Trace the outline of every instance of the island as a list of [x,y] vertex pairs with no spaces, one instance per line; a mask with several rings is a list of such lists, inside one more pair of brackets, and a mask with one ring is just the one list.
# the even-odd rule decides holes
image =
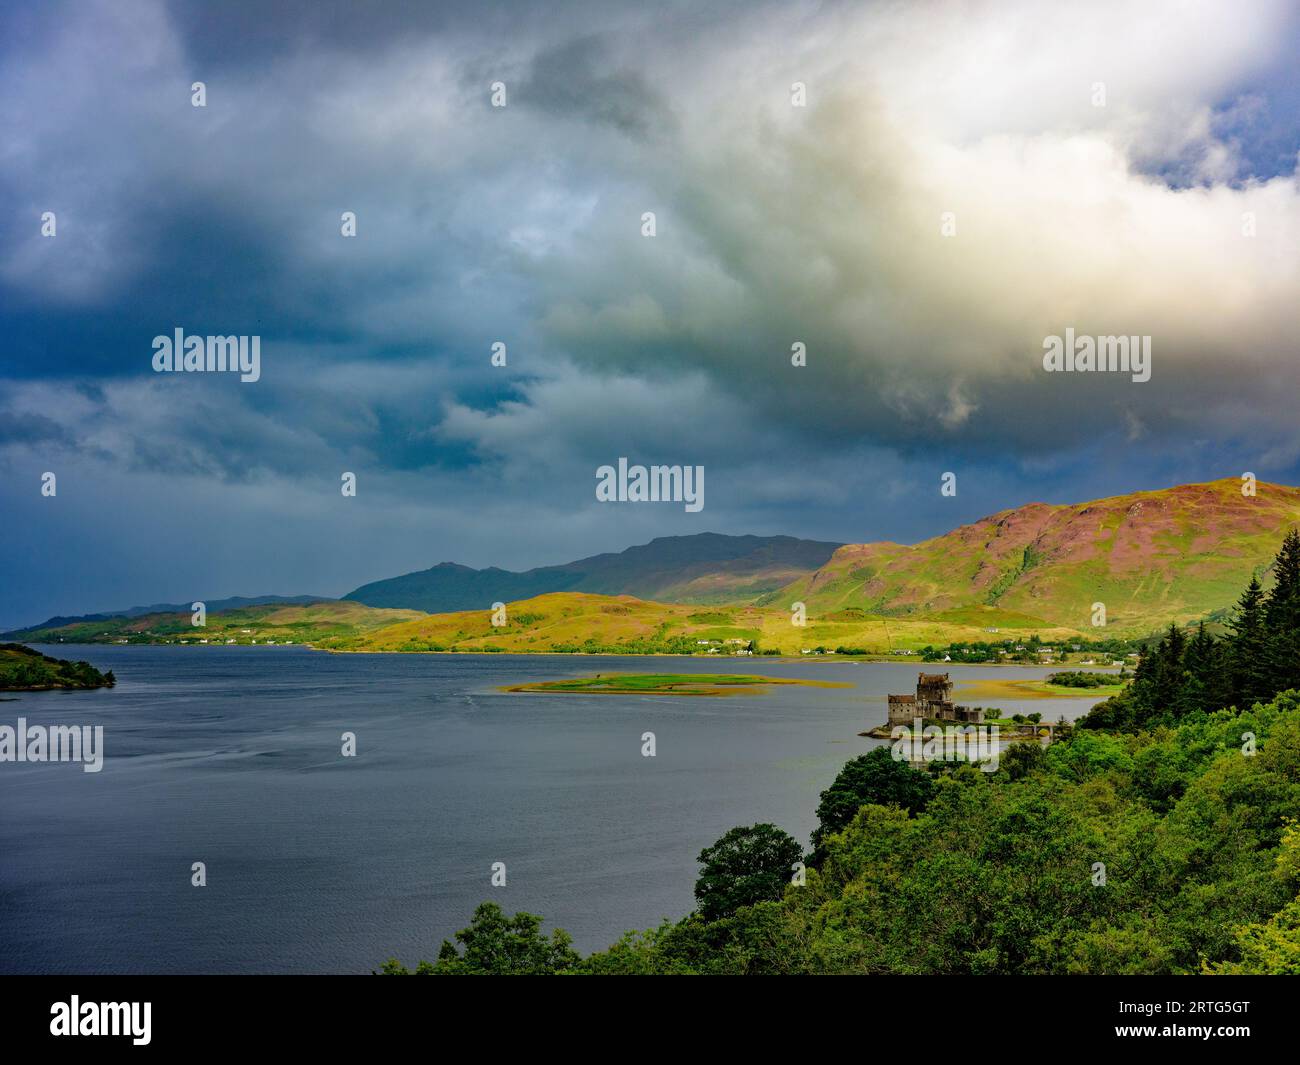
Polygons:
[[[918,675],[915,694],[891,694],[887,696],[888,718],[886,722],[859,733],[862,737],[892,739],[896,727],[943,727],[963,726],[967,728],[994,726],[1009,733],[1007,739],[1033,739],[1049,743],[1071,728],[1063,717],[1056,723],[1042,721],[1042,713],[1004,715],[997,710],[959,705],[953,701],[954,684],[949,674],[927,674],[923,672]],[[999,687],[1003,694],[1013,694],[1021,698],[1063,698],[1069,690],[1084,689],[1093,694],[1111,689],[1105,683],[1116,678],[1107,674],[1053,674],[1043,680],[1003,680],[979,681],[966,685],[967,690],[978,689],[986,692]],[[1114,685],[1115,691],[1122,690],[1122,685]],[[1091,678],[1099,678],[1094,687]]]
[[84,690],[115,686],[116,680],[112,670],[102,673],[84,661],[73,662],[51,657],[20,644],[6,643],[0,645],[0,691],[34,691],[64,689]]
[[854,685],[847,683],[739,674],[638,674],[606,673],[588,677],[532,682],[502,687],[501,691],[512,692],[587,694],[645,694],[679,696],[715,696],[757,694],[765,687],[795,685],[835,688],[846,688]]

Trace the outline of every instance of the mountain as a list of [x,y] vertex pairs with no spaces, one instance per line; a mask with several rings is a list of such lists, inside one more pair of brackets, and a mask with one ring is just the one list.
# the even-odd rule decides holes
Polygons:
[[[450,563],[357,588],[342,600],[308,602],[240,600],[209,601],[207,632],[190,627],[189,604],[143,614],[57,619],[7,637],[51,641],[292,640],[340,650],[476,650],[707,649],[699,640],[741,640],[788,652],[820,646],[892,651],[973,640],[992,642],[1038,634],[1043,640],[1145,636],[1173,621],[1222,620],[1253,573],[1269,584],[1268,569],[1286,530],[1300,523],[1300,488],[1259,482],[1255,496],[1244,496],[1235,478],[1069,504],[1031,503],[1005,510],[912,546],[886,542],[842,545],[793,538],[706,534],[661,538],[627,550],[522,572],[493,568],[478,570]],[[510,604],[508,626],[492,627],[489,608],[497,601]],[[807,626],[791,625],[791,605],[805,603]],[[1097,603],[1104,604],[1106,626],[1092,625]]]
[[451,563],[365,585],[343,597],[375,607],[406,608],[432,613],[485,609],[496,601],[509,602],[555,592],[580,592],[607,595],[631,595],[641,599],[686,603],[750,602],[773,592],[826,564],[840,544],[787,537],[729,536],[712,532],[686,536],[664,537],[620,552],[601,554],[570,563],[516,572],[495,568],[479,570]]
[[1300,521],[1300,488],[1258,482],[1256,496],[1243,496],[1241,480],[1225,479],[1066,505],[1033,503],[1000,512],[911,547],[890,542],[844,545],[817,571],[782,589],[780,600],[804,600],[811,616],[854,607],[885,617],[923,616],[938,620],[973,620],[982,612],[988,621],[1005,612],[1098,634],[1092,624],[1093,604],[1104,603],[1108,635],[1143,635],[1170,623],[1222,616],[1254,573],[1267,583],[1267,569],[1286,531]]
[[87,617],[34,627],[5,635],[32,643],[161,643],[196,642],[248,644],[255,642],[297,643],[316,642],[333,638],[354,637],[374,629],[409,621],[423,616],[418,611],[370,608],[358,603],[329,600],[299,603],[269,602],[213,610],[221,601],[212,601],[204,627],[193,626],[189,604],[179,611],[169,611],[133,616]]
[[[280,605],[301,605],[333,601],[332,597],[305,595],[292,596],[267,595],[263,596],[245,597],[237,596],[221,599],[203,601],[206,609],[209,613],[271,604]],[[149,606],[137,606],[117,613],[121,616],[135,617],[147,614],[182,612],[191,612],[191,602],[180,604],[156,604]]]
[[[71,616],[54,616],[40,623],[5,635],[13,635],[123,618],[134,618],[148,615],[190,613],[192,609],[191,603],[167,603],[148,606],[137,606],[122,610]],[[331,597],[311,596],[286,596],[268,595],[253,597],[232,597],[216,600],[205,600],[205,609],[210,613],[226,610],[269,604],[296,605],[332,601]]]

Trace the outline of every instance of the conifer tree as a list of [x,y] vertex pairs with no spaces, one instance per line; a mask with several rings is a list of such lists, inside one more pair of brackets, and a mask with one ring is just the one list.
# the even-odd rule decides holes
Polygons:
[[1127,694],[1127,702],[1131,703],[1135,716],[1140,719],[1144,719],[1154,711],[1154,689],[1157,666],[1157,648],[1144,645],[1134,672],[1133,679]]
[[1268,645],[1268,693],[1300,687],[1300,535],[1293,528],[1287,535],[1273,565],[1274,585],[1268,596],[1265,607],[1265,623]]
[[1183,659],[1184,682],[1176,712],[1179,717],[1195,712],[1209,712],[1229,706],[1232,701],[1231,687],[1227,677],[1226,660],[1222,644],[1206,631],[1204,622],[1200,622],[1193,638],[1188,642]]
[[1184,686],[1183,657],[1187,642],[1185,634],[1172,622],[1156,651],[1152,695],[1153,709],[1158,714],[1176,714],[1180,707],[1182,690]]
[[1228,624],[1233,633],[1230,651],[1230,667],[1234,701],[1239,708],[1247,708],[1257,701],[1267,700],[1276,691],[1271,686],[1271,652],[1266,627],[1264,593],[1258,579],[1252,576],[1250,583],[1239,599],[1235,616]]

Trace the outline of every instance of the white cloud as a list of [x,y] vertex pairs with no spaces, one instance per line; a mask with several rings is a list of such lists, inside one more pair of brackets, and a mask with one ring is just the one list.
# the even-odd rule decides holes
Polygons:
[[[544,514],[548,562],[567,557],[575,539],[622,547],[648,519],[593,507],[593,467],[625,454],[708,466],[709,514],[734,523],[784,514],[818,536],[816,513],[860,521],[950,519],[917,503],[882,514],[854,502],[888,490],[928,499],[936,470],[1000,465],[1002,475],[962,479],[965,500],[1076,474],[1085,452],[1168,470],[1196,442],[1180,472],[1210,477],[1221,454],[1292,465],[1300,445],[1290,399],[1300,381],[1294,307],[1300,284],[1300,204],[1294,175],[1252,179],[1247,133],[1270,103],[1257,72],[1280,69],[1296,38],[1295,12],[1279,2],[772,4],[729,5],[717,16],[683,5],[664,16],[602,8],[509,25],[467,17],[452,31],[402,33],[361,50],[336,37],[242,63],[207,62],[161,3],[66,6],[36,49],[7,49],[0,75],[0,182],[20,219],[0,255],[4,293],[53,322],[130,320],[102,353],[49,343],[49,377],[6,382],[4,410],[33,440],[5,458],[55,454],[145,478],[208,477],[239,507],[257,487],[288,501],[294,484],[332,487],[339,469],[364,464],[366,497],[390,508],[400,529],[453,528],[468,550],[489,550],[473,533],[474,514],[516,526]],[[147,373],[148,337],[180,324],[160,259],[201,276],[196,302],[217,321],[247,311],[236,296],[261,297],[265,378],[256,388],[214,389]],[[1151,382],[1042,374],[1042,338],[1071,326],[1081,333],[1152,335]],[[487,106],[487,84],[499,75],[511,85],[509,108]],[[39,212],[60,211],[58,240],[38,237]],[[190,81],[208,81],[209,108],[189,107]],[[340,211],[358,212],[359,237],[338,235]],[[487,365],[494,340],[508,343],[509,369]],[[794,80],[808,85],[808,108],[789,105]],[[1103,488],[1094,462],[1074,494]],[[644,210],[658,214],[657,237],[639,235]],[[789,365],[793,341],[807,343],[808,366]],[[957,236],[941,236],[940,214],[956,214]],[[1254,213],[1257,236],[1242,237],[1243,213]],[[1093,107],[1094,82],[1105,82],[1106,107]]]

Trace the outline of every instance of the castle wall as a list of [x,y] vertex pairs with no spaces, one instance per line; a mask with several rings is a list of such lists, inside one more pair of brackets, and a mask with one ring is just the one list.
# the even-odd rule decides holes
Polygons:
[[888,719],[890,725],[909,724],[916,718],[956,721],[979,724],[983,722],[983,711],[956,705],[952,700],[953,684],[948,674],[930,674],[920,673],[915,695],[888,695]]

